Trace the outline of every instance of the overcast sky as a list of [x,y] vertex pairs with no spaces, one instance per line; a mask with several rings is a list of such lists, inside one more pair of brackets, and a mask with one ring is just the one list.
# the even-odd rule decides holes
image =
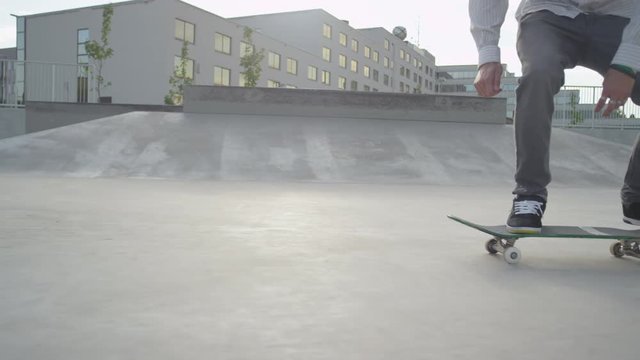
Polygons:
[[[428,0],[415,0],[374,2],[370,0],[324,0],[320,1],[304,0],[248,0],[234,1],[186,0],[186,2],[223,17],[232,17],[307,9],[322,8],[338,18],[350,21],[350,25],[356,28],[383,27],[390,31],[396,26],[404,26],[408,32],[408,40],[431,52],[436,58],[437,65],[463,64],[477,64],[477,51],[469,31],[468,0],[448,0],[444,1]],[[103,0],[2,0],[0,11],[0,48],[15,47],[15,18],[9,14],[26,15],[103,4],[108,2]],[[520,75],[520,66],[515,49],[517,25],[513,15],[520,0],[509,0],[510,6],[502,32],[501,44],[503,60],[510,71]],[[567,85],[601,85],[601,79],[599,75],[587,70],[574,70],[569,72],[566,81]]]

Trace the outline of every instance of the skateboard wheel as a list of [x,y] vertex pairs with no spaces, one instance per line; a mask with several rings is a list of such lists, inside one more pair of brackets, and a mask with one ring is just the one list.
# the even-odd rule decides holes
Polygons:
[[515,247],[510,247],[506,249],[505,250],[503,254],[504,258],[504,259],[507,263],[511,264],[515,264],[519,262],[521,258],[521,254],[520,250]]
[[619,258],[623,257],[624,256],[623,247],[622,243],[618,242],[611,244],[610,249],[611,254],[616,257]]
[[488,253],[493,254],[499,253],[498,252],[495,248],[495,247],[498,243],[498,242],[494,237],[486,242],[485,247]]

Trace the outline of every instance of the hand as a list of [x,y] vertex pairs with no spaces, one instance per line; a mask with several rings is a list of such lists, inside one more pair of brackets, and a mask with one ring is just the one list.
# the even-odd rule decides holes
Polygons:
[[481,65],[475,78],[474,85],[479,95],[483,97],[493,97],[502,91],[500,86],[503,69],[501,64],[497,62],[491,62]]
[[612,112],[626,103],[632,92],[635,83],[634,79],[614,69],[609,69],[605,76],[603,83],[603,89],[602,96],[596,105],[595,112],[599,112],[604,108],[603,116],[608,117]]

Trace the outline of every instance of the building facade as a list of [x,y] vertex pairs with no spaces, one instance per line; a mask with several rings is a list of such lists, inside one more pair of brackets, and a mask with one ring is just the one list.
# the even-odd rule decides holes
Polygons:
[[359,91],[376,91],[414,93],[435,93],[435,57],[425,50],[419,48],[381,28],[355,29],[350,26],[348,21],[338,19],[321,9],[233,18],[232,21],[248,26],[263,34],[277,38],[288,44],[304,50],[322,59],[324,67],[330,70],[332,79],[337,79],[337,89]]
[[[186,74],[195,85],[241,86],[245,85],[244,68],[240,64],[241,57],[248,51],[264,51],[261,76],[256,86],[267,87],[421,93],[434,93],[436,80],[435,57],[428,52],[400,39],[383,28],[356,29],[322,10],[313,10],[230,19],[226,19],[179,0],[135,0],[115,4],[109,41],[114,55],[106,60],[102,75],[110,85],[101,90],[101,95],[110,97],[113,103],[162,104],[170,88],[169,80],[180,63],[183,44],[187,47]],[[67,100],[92,98],[96,82],[91,82],[90,61],[84,46],[89,40],[100,40],[103,5],[17,17],[17,58],[28,66],[20,80],[26,88],[45,88],[36,79],[35,64],[53,64],[68,65],[71,73],[53,92]],[[243,41],[246,26],[253,29],[252,44]],[[49,76],[59,82],[63,76]]]
[[[478,96],[477,92],[474,86],[475,78],[478,72],[478,65],[449,65],[445,66],[439,66],[437,79],[438,85],[437,92],[447,94],[457,94],[473,96]],[[501,81],[502,92],[496,96],[506,98],[507,104],[507,118],[513,119],[515,115],[516,94],[515,91],[517,87],[519,78],[512,73],[508,72],[506,64],[503,64],[504,71]]]

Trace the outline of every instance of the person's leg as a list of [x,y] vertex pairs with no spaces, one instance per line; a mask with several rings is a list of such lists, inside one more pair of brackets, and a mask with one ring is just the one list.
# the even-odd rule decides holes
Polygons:
[[514,197],[512,210],[507,221],[507,230],[516,233],[538,233],[542,226],[541,219],[546,208],[547,186],[551,179],[549,164],[549,153],[552,117],[554,110],[554,95],[558,93],[564,82],[564,70],[575,66],[579,60],[585,43],[582,37],[582,29],[584,25],[584,16],[574,19],[559,16],[547,11],[541,11],[526,16],[520,23],[517,44],[517,49],[522,65],[522,73],[516,93],[517,95],[515,125],[516,165]]
[[564,70],[575,67],[584,51],[585,41],[583,37],[585,24],[583,14],[574,19],[558,16],[546,10],[526,16],[520,23],[517,44],[518,54],[522,64],[522,75],[516,92],[517,96],[515,124],[516,159],[516,187],[513,192],[515,195],[538,196],[546,201],[547,195],[547,186],[551,180],[549,165],[549,152],[552,118],[554,110],[553,99],[564,83]]
[[[621,17],[608,15],[587,15],[588,24],[589,46],[585,56],[579,64],[605,75],[609,68],[621,41],[624,29],[629,24],[629,19]],[[640,136],[636,141],[631,154],[621,193],[625,221],[639,224],[640,218]],[[640,105],[640,75],[635,78],[637,79],[630,99]]]

